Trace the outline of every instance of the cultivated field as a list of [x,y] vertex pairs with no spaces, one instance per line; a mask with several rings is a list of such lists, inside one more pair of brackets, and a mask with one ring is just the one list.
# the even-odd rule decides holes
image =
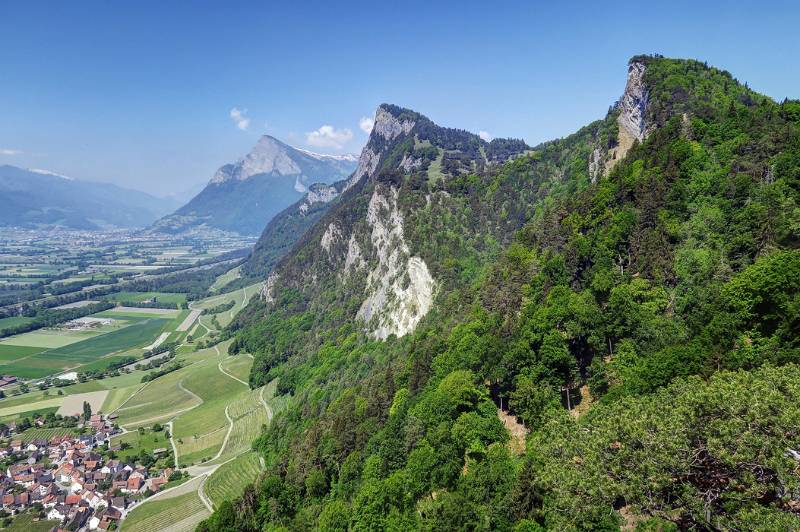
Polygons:
[[259,456],[254,451],[248,451],[221,466],[209,477],[204,486],[204,491],[215,507],[225,500],[230,500],[240,496],[247,485],[255,481],[262,469]]
[[103,297],[103,300],[121,302],[140,302],[149,300],[155,298],[158,303],[173,303],[185,305],[186,301],[186,294],[180,293],[150,292],[127,292],[123,291],[110,294]]
[[108,390],[97,391],[75,394],[64,397],[59,409],[56,413],[63,416],[69,416],[80,415],[83,410],[83,403],[87,401],[90,405],[93,413],[100,411],[108,394]]
[[[122,522],[122,530],[126,532],[147,532],[163,530],[167,528],[174,531],[193,530],[200,521],[207,517],[210,513],[201,500],[196,490],[173,497],[164,496],[152,501],[145,502],[134,509]],[[192,481],[195,485],[200,481]]]
[[253,363],[253,359],[246,355],[238,355],[233,357],[230,357],[222,362],[222,367],[225,371],[246,382],[249,380],[250,369]]
[[[256,479],[262,467],[260,458],[252,449],[252,443],[272,418],[275,383],[252,391],[247,383],[253,359],[246,355],[228,356],[229,341],[198,350],[185,339],[190,330],[197,339],[198,330],[208,333],[204,342],[219,335],[218,327],[229,323],[257,291],[260,285],[253,286],[193,303],[191,309],[165,312],[159,309],[117,308],[96,314],[116,320],[110,329],[85,335],[71,331],[38,331],[12,339],[22,345],[0,342],[0,374],[12,365],[42,363],[41,371],[60,372],[70,364],[84,369],[126,356],[141,356],[142,348],[151,346],[156,339],[180,342],[175,359],[182,367],[146,383],[141,381],[147,371],[135,370],[99,380],[93,380],[43,392],[36,390],[0,401],[0,420],[46,411],[81,412],[84,400],[90,402],[93,412],[117,413],[116,422],[128,432],[114,439],[131,446],[117,455],[130,456],[160,448],[177,451],[176,462],[195,478],[135,507],[123,521],[122,531],[193,530],[199,521],[208,516],[210,505],[238,495],[244,486]],[[25,433],[24,438],[50,438],[68,429],[33,429]],[[199,316],[201,323],[188,317],[230,301],[235,302],[232,308],[214,315]],[[158,422],[165,429],[157,432],[151,429]],[[232,278],[232,274],[217,285],[221,286]]]

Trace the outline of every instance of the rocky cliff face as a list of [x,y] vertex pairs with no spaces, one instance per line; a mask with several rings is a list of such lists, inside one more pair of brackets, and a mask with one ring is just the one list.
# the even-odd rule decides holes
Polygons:
[[[316,301],[323,287],[341,291],[346,288],[358,304],[352,317],[366,333],[377,339],[385,339],[392,335],[400,337],[413,331],[432,306],[439,285],[428,261],[416,250],[417,244],[406,236],[404,228],[407,219],[425,205],[403,201],[400,184],[412,174],[433,184],[443,179],[464,175],[488,164],[486,152],[494,153],[488,144],[476,135],[463,131],[440,128],[418,113],[390,105],[381,105],[376,111],[372,133],[360,156],[356,171],[344,182],[337,204],[306,236],[302,245],[276,267],[265,283],[262,293],[264,303],[273,303],[280,289],[297,289]],[[309,207],[319,197],[334,194],[328,191],[317,191],[305,199]],[[528,148],[523,143],[502,145],[515,147],[507,152],[512,155]],[[506,159],[497,156],[497,164]]]
[[412,331],[429,310],[433,301],[436,284],[424,260],[417,256],[412,256],[403,232],[404,219],[398,207],[398,190],[393,187],[378,186],[373,192],[367,214],[367,221],[371,228],[370,238],[374,267],[367,275],[365,293],[366,297],[359,309],[357,316],[364,321],[371,334],[378,339],[384,339],[393,334],[400,337]]
[[218,184],[233,179],[242,181],[258,174],[297,175],[302,173],[300,166],[292,158],[285,144],[270,136],[264,135],[249,153],[234,164],[226,164],[217,171],[210,182]]
[[629,66],[626,87],[622,97],[619,102],[620,112],[618,120],[621,127],[625,129],[629,135],[640,142],[645,139],[647,132],[647,125],[645,119],[649,98],[649,93],[644,81],[645,65],[639,62],[631,62]]
[[625,157],[635,141],[643,142],[648,134],[650,129],[646,119],[649,101],[649,92],[644,79],[646,64],[633,60],[629,65],[626,86],[622,96],[616,104],[618,130],[617,135],[617,145],[605,152],[598,147],[594,149],[590,156],[589,165],[589,172],[590,178],[593,183],[601,176],[606,174],[615,166],[617,162]]

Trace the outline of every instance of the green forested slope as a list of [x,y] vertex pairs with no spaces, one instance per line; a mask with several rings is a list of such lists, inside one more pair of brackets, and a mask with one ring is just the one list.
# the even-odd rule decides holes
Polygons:
[[[674,529],[799,529],[798,460],[800,437],[796,425],[800,379],[800,294],[800,208],[800,101],[775,102],[748,89],[729,75],[699,62],[642,56],[631,61],[644,66],[642,107],[647,136],[622,152],[624,131],[616,124],[624,105],[570,137],[537,147],[505,164],[489,155],[503,150],[434,125],[416,113],[386,105],[395,118],[413,116],[415,126],[383,149],[378,170],[354,185],[274,270],[279,280],[271,302],[253,302],[234,323],[235,347],[255,354],[251,383],[279,378],[279,392],[292,395],[287,408],[256,443],[269,468],[263,480],[234,502],[222,504],[201,530],[405,530]],[[411,333],[380,342],[356,316],[365,291],[363,276],[347,273],[319,243],[334,222],[366,247],[375,229],[363,220],[371,196],[395,189],[409,252],[422,258],[436,281],[435,303]],[[501,405],[529,430],[525,452],[518,455],[496,410]],[[413,153],[424,162],[398,172],[396,163]],[[368,149],[385,142],[373,134]],[[599,155],[602,171],[591,170]]]

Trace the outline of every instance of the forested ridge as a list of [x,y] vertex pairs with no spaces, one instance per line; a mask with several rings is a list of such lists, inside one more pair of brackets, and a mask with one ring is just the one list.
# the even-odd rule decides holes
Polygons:
[[[465,132],[440,128],[418,113],[385,105],[395,119],[416,124],[388,144],[373,133],[368,146],[383,154],[373,176],[353,185],[275,268],[282,281],[271,300],[254,300],[232,323],[233,349],[253,353],[252,385],[278,378],[278,391],[293,398],[254,445],[267,464],[267,473],[238,500],[223,503],[199,530],[618,530],[787,530],[800,528],[800,294],[800,207],[800,100],[776,101],[754,92],[727,73],[697,61],[638,55],[630,61],[644,67],[646,138],[620,154],[620,105],[573,135],[529,149],[516,141],[486,143]],[[365,247],[370,231],[363,219],[371,194],[395,190],[408,247],[425,262],[437,284],[434,305],[411,333],[379,342],[355,318],[364,294],[357,277],[337,268],[335,248],[320,250],[320,239],[332,225],[350,228]],[[601,171],[591,170],[600,153]]]

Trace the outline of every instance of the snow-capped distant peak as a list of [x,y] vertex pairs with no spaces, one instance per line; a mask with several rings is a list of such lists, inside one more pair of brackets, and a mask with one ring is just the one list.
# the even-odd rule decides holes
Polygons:
[[39,174],[52,176],[61,178],[72,181],[74,178],[61,174],[44,169],[34,168],[28,168],[28,171]]
[[292,146],[297,150],[310,156],[317,159],[327,159],[332,160],[343,161],[358,162],[358,156],[354,154],[343,154],[339,155],[327,154],[321,154],[312,151]]

